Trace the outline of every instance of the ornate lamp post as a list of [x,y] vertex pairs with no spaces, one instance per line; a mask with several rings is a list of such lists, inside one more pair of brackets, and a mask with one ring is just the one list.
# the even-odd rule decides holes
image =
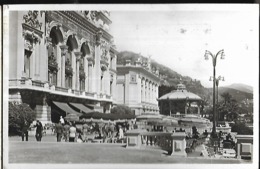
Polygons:
[[[220,76],[219,77],[215,79],[216,85],[216,103],[218,106],[218,91],[219,81],[225,81],[224,77]],[[217,123],[219,119],[219,113],[217,110]],[[212,75],[210,78],[210,81],[214,80],[213,79]]]
[[211,52],[206,50],[205,53],[204,58],[205,56],[205,60],[208,60],[209,58],[209,54],[212,58],[213,68],[213,124],[212,137],[217,137],[216,134],[216,116],[215,99],[215,89],[216,81],[215,83],[216,79],[215,77],[216,75],[216,65],[218,56],[221,55],[221,59],[224,59],[224,51],[223,49],[219,51],[218,51],[216,55],[212,54]]

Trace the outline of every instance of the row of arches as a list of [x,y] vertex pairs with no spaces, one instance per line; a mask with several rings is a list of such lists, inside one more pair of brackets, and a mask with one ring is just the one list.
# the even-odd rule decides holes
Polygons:
[[90,44],[87,40],[83,38],[80,41],[76,34],[69,30],[69,31],[65,32],[60,24],[53,21],[48,25],[49,30],[46,36],[48,40],[47,48],[48,52],[48,58],[54,57],[54,64],[57,64],[57,69],[49,69],[48,74],[48,80],[51,84],[62,87],[91,92],[92,91],[91,84],[91,78],[92,78],[94,54],[91,50]]
[[83,38],[80,41],[79,39],[75,33],[71,31],[64,32],[63,28],[59,24],[52,21],[49,26],[50,28],[50,33],[46,36],[51,38],[51,44],[55,46],[61,44],[66,44],[67,47],[68,45],[68,51],[72,51],[77,50],[81,52],[83,56],[90,55],[91,53],[90,46],[87,39]]

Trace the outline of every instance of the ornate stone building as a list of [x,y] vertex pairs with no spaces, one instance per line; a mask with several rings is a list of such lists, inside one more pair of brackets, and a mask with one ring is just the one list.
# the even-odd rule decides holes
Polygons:
[[[45,123],[51,121],[56,122],[59,115],[66,116],[68,110],[64,104],[71,103],[79,103],[99,111],[106,113],[110,112],[111,105],[114,103],[114,98],[116,90],[116,58],[117,52],[113,43],[113,38],[108,27],[112,23],[110,19],[110,13],[106,11],[13,11],[9,13],[9,76],[9,100],[14,101],[27,103],[37,112],[37,118]],[[56,106],[55,103],[62,103]]]
[[146,114],[159,114],[158,100],[158,94],[159,90],[158,89],[160,82],[159,71],[152,68],[150,62],[150,58],[145,66],[138,60],[133,66],[130,60],[126,60],[126,65],[117,65],[117,87],[116,104],[124,104],[130,107],[133,112],[137,115]]

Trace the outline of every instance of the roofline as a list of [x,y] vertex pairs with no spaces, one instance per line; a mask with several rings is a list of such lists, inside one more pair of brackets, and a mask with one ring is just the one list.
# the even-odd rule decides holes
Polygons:
[[[120,69],[123,70],[121,69],[129,71],[130,70],[138,70],[146,75],[148,75],[158,81],[159,84],[161,79],[153,73],[140,66],[128,65],[124,66],[126,65],[117,65],[117,73],[118,71],[117,75],[120,75],[121,71],[120,73]],[[124,74],[126,73],[121,73]]]

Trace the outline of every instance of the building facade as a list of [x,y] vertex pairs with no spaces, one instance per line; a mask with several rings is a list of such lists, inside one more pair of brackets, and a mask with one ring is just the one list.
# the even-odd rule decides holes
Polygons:
[[117,85],[116,104],[122,104],[126,105],[131,108],[135,115],[150,114],[159,114],[159,109],[157,100],[158,98],[158,92],[159,92],[158,88],[160,83],[159,72],[151,68],[150,60],[148,61],[148,65],[144,67],[139,60],[132,65],[130,60],[126,60],[126,65],[117,65]]
[[11,11],[9,15],[9,100],[12,101],[28,103],[37,113],[37,119],[43,121],[43,123],[48,122],[55,121],[57,113],[64,116],[67,115],[56,111],[53,102],[68,103],[79,103],[91,106],[97,110],[104,113],[109,113],[110,109],[114,102],[114,98],[116,90],[116,65],[117,51],[113,42],[113,38],[110,32],[109,27],[112,22],[110,19],[110,13],[106,11]]

